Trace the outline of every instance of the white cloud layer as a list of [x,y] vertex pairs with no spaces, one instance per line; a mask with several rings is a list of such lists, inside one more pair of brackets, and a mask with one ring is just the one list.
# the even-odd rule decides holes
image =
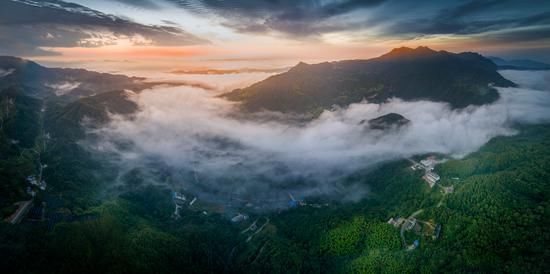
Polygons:
[[56,96],[60,96],[65,95],[69,93],[80,86],[82,84],[79,82],[59,82],[61,83],[46,84],[47,87],[54,89]]
[[[396,99],[384,104],[372,104],[365,102],[351,105],[347,108],[324,112],[319,118],[306,124],[300,125],[278,121],[244,119],[234,118],[235,105],[199,89],[179,87],[148,90],[135,97],[142,110],[132,119],[117,117],[106,127],[100,130],[102,148],[118,156],[123,167],[127,170],[133,167],[151,167],[151,163],[161,163],[176,174],[177,184],[206,196],[240,195],[246,197],[260,197],[264,199],[283,197],[288,190],[301,196],[338,194],[340,198],[355,199],[363,197],[367,191],[366,187],[342,182],[342,178],[359,170],[372,167],[383,162],[423,153],[440,153],[461,157],[478,149],[493,137],[514,134],[513,124],[522,123],[541,123],[550,122],[550,94],[548,82],[550,72],[532,72],[504,71],[504,76],[520,84],[519,88],[499,88],[501,98],[493,104],[456,110],[452,110],[447,104],[424,101],[406,102]],[[383,132],[370,129],[359,122],[393,112],[401,114],[411,121],[408,126]],[[132,144],[122,149],[120,142]]]
[[15,69],[11,68],[13,69],[6,69],[8,70],[2,69],[0,67],[0,78],[9,75],[15,71]]

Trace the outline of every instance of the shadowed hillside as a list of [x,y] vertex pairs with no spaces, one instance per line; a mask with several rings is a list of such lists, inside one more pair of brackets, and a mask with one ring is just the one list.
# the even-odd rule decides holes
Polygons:
[[444,51],[435,51],[425,47],[419,47],[415,49],[405,48],[398,48],[375,59],[328,62],[312,65],[301,63],[284,73],[269,78],[244,89],[238,89],[224,95],[230,100],[242,102],[243,110],[258,111],[264,109],[273,111],[301,113],[316,116],[324,109],[330,109],[333,105],[344,106],[365,100],[376,103],[383,102],[393,97],[409,100],[419,100],[423,99],[448,103],[454,108],[461,108],[471,105],[479,105],[494,102],[498,97],[498,92],[491,86],[508,87],[516,84],[502,77],[497,71],[497,65],[477,53],[464,53],[456,54]]

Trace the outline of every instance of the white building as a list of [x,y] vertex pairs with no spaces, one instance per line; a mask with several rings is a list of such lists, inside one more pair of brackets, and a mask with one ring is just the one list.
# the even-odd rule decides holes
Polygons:
[[401,217],[393,218],[393,217],[389,219],[387,223],[393,225],[395,227],[399,227],[405,220],[405,219]]
[[410,218],[412,219],[407,219],[404,225],[405,230],[411,230],[416,225],[417,221],[415,218]]
[[429,158],[425,159],[420,161],[420,162],[424,169],[429,170],[429,171],[433,170],[436,164],[436,161],[432,158]]
[[248,216],[246,215],[240,214],[239,212],[239,214],[231,219],[231,221],[235,223],[243,221],[248,219]]
[[430,187],[432,187],[440,180],[440,176],[435,173],[431,172],[426,172],[425,176],[423,177],[428,183]]

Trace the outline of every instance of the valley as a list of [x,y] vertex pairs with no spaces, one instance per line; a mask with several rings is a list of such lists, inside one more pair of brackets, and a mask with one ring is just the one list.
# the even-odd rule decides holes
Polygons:
[[550,9],[549,0],[449,0],[445,1],[361,0],[0,0],[0,273],[101,273],[112,274],[155,273],[382,273],[386,274],[432,273],[550,273]]
[[[91,268],[99,272],[298,272],[336,273],[491,272],[540,272],[548,268],[546,245],[550,236],[546,230],[549,192],[546,178],[550,178],[550,124],[542,122],[513,125],[514,133],[494,136],[475,151],[459,157],[439,151],[414,150],[409,154],[361,165],[336,177],[334,187],[324,191],[304,192],[311,185],[319,188],[328,184],[292,175],[293,166],[276,165],[279,176],[291,179],[291,184],[280,186],[270,176],[254,177],[254,167],[245,162],[230,168],[252,172],[226,178],[218,177],[214,171],[183,166],[174,167],[160,155],[146,157],[147,161],[137,163],[123,157],[126,152],[139,151],[135,146],[139,139],[121,139],[111,143],[101,142],[101,137],[112,137],[108,129],[117,118],[129,124],[139,120],[149,110],[135,96],[149,96],[147,90],[135,92],[109,91],[77,98],[43,95],[36,97],[36,87],[29,89],[24,83],[1,91],[2,119],[0,177],[3,183],[2,213],[7,222],[0,224],[1,254],[10,254],[1,261],[2,268],[12,273],[46,271],[81,272]],[[344,121],[365,138],[398,136],[421,124],[415,115],[377,112]],[[214,135],[208,143],[216,149],[236,153],[251,143]],[[344,198],[355,189],[367,192],[352,202]],[[273,184],[281,190],[254,188],[262,184]],[[450,110],[451,115],[463,114],[463,110]],[[326,165],[327,169],[338,171],[339,166]],[[227,189],[211,183],[228,184]],[[189,139],[175,131],[177,138]],[[278,131],[267,131],[275,138]],[[24,202],[18,210],[14,204]],[[251,121],[238,121],[252,126]],[[350,104],[349,108],[364,106]]]

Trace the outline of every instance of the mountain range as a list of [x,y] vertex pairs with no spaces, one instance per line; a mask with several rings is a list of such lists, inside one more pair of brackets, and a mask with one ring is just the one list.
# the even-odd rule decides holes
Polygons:
[[489,57],[489,59],[495,63],[498,67],[500,69],[524,70],[550,70],[550,64],[548,64],[536,61],[525,59],[506,60],[498,57]]
[[41,99],[58,97],[55,99],[70,101],[80,98],[115,90],[121,90],[126,89],[139,90],[153,86],[149,83],[145,83],[145,78],[95,72],[82,69],[56,68],[48,68],[31,61],[16,57],[6,56],[0,56],[0,76],[0,90],[9,87],[21,87],[25,94]]
[[512,87],[516,84],[502,77],[497,71],[498,67],[490,60],[476,53],[468,52],[457,54],[445,51],[436,51],[426,47],[410,48],[402,47],[376,58],[365,60],[352,60],[320,63],[311,65],[301,62],[286,72],[268,78],[243,89],[237,89],[222,96],[228,99],[240,102],[243,110],[250,111],[259,111],[264,110],[305,114],[315,117],[325,110],[337,106],[345,106],[365,100],[375,103],[382,103],[394,97],[409,101],[420,100],[428,100],[448,103],[454,108],[463,108],[469,105],[479,105],[493,102],[499,98],[498,91],[493,87]]

